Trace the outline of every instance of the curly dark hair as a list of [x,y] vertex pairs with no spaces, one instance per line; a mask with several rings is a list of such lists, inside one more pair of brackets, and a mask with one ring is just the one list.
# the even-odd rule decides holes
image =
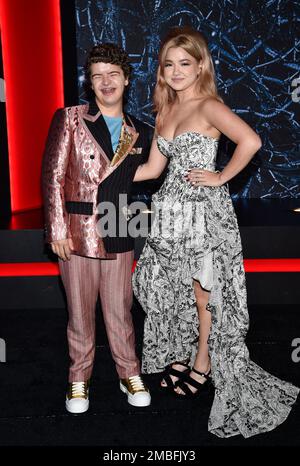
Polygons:
[[90,68],[92,64],[100,62],[109,63],[120,66],[124,73],[126,79],[130,77],[132,71],[132,67],[130,63],[128,54],[120,47],[118,45],[111,43],[101,43],[92,47],[88,55],[85,66],[85,80],[88,87],[91,83],[90,78]]

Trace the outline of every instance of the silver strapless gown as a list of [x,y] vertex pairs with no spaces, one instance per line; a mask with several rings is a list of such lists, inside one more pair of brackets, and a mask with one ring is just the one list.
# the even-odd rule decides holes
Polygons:
[[210,294],[208,308],[212,316],[211,332],[208,340],[215,394],[209,420],[209,431],[221,438],[241,434],[245,437],[272,430],[286,419],[299,392],[298,388],[269,374],[251,360],[245,342],[249,324],[245,278],[241,241],[236,217],[227,184],[220,187],[194,187],[183,178],[188,169],[198,167],[214,171],[218,145],[218,140],[195,132],[185,132],[171,141],[159,136],[157,141],[159,149],[170,161],[167,176],[163,185],[153,197],[153,203],[160,215],[156,215],[151,229],[133,275],[133,289],[136,297],[146,313],[142,365],[142,373],[160,373],[170,363],[190,358],[192,363],[196,355],[199,329],[199,322],[192,279],[198,280]]

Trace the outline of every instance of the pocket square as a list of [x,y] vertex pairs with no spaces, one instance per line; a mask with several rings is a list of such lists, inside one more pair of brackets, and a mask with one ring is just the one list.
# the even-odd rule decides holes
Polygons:
[[130,155],[141,154],[142,152],[142,147],[135,147],[137,148],[132,148],[132,149],[129,153]]

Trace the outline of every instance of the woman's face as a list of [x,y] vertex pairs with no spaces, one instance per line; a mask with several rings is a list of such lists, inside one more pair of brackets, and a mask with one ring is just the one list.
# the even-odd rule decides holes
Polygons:
[[180,47],[170,47],[167,51],[164,64],[164,77],[167,84],[175,91],[183,91],[192,87],[195,85],[200,72],[201,65],[201,61],[199,62],[186,51]]

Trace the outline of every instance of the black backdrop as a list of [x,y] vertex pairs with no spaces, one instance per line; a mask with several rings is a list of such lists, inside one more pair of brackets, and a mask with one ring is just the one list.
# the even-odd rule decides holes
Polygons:
[[[219,90],[226,104],[254,128],[263,139],[263,146],[251,163],[231,184],[232,197],[281,198],[300,198],[300,147],[299,115],[300,103],[292,100],[292,82],[300,73],[300,3],[296,0],[251,1],[245,0],[228,1],[202,0],[102,0],[75,0],[79,99],[82,104],[85,100],[83,89],[83,66],[87,50],[95,43],[103,41],[112,41],[120,44],[130,53],[135,72],[131,87],[128,110],[146,122],[153,122],[151,99],[155,78],[158,51],[160,40],[170,26],[189,24],[202,31],[207,36],[215,65]],[[224,138],[221,142],[218,160],[219,167],[223,167],[235,146]]]

